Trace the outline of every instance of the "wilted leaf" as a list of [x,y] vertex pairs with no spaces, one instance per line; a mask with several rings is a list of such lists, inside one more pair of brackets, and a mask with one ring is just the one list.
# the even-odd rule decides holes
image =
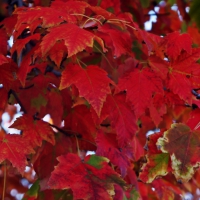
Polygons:
[[161,150],[161,151],[165,153],[169,153],[172,161],[172,167],[173,171],[172,171],[175,176],[177,180],[183,181],[187,181],[191,179],[194,173],[196,168],[199,166],[200,162],[200,153],[199,149],[200,139],[200,134],[199,130],[191,130],[188,126],[181,123],[176,123],[178,124],[172,124],[171,129],[165,132],[163,137],[158,139],[157,144]]

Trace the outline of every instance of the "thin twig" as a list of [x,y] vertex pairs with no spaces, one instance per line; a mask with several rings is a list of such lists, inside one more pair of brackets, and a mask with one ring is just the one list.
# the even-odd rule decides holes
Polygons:
[[27,112],[25,108],[21,102],[19,98],[15,92],[15,91],[11,89],[10,92],[11,95],[12,93],[15,98],[17,102],[20,106],[22,111],[26,114],[27,114]]
[[[82,135],[77,133],[78,132],[75,132],[71,130],[63,130],[63,129],[58,127],[55,125],[51,124],[47,122],[46,122],[48,125],[54,128],[65,135],[69,137],[73,137],[82,138]],[[40,118],[39,118],[35,115],[33,116],[34,120],[41,120],[44,121]],[[74,133],[76,134],[71,134]],[[69,133],[70,132],[72,133]]]
[[94,44],[94,48],[96,48],[102,55],[107,62],[108,64],[111,68],[113,71],[114,68],[111,64],[108,59],[102,51],[95,45]]

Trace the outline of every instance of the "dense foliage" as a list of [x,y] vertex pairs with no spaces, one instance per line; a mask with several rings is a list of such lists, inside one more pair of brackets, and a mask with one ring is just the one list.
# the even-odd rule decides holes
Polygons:
[[[198,1],[170,0],[166,1],[140,0],[133,1],[113,0],[87,0],[83,1],[69,0],[37,0],[33,1],[21,1],[1,2],[0,16],[2,20],[0,24],[0,92],[1,100],[0,105],[1,115],[6,112],[10,114],[10,122],[17,113],[16,105],[19,105],[21,114],[9,127],[15,130],[13,135],[3,128],[4,124],[1,116],[0,149],[0,189],[2,193],[1,199],[11,199],[22,198],[16,195],[22,193],[24,200],[46,199],[51,200],[71,199],[98,200],[122,200],[157,199],[162,200],[181,199],[188,195],[193,195],[193,199],[198,199],[200,183],[200,92],[200,67],[199,63],[200,55],[200,35],[198,29],[199,24]],[[152,17],[157,18],[149,32],[144,29],[144,24]],[[7,45],[10,38],[14,40],[12,45]],[[46,115],[50,116],[49,120],[43,121]],[[88,155],[89,151],[95,154]]]

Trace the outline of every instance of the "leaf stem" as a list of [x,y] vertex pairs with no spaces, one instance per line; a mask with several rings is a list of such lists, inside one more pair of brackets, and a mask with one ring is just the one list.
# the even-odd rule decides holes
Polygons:
[[10,92],[10,94],[12,94],[16,100],[19,105],[20,105],[21,109],[24,113],[25,114],[27,114],[27,112],[25,108],[21,102],[19,98],[15,92],[15,91],[11,89]]
[[113,71],[114,68],[109,61],[103,52],[95,45],[93,46],[100,52],[107,62]]
[[77,58],[76,57],[78,65],[81,66],[80,63],[82,63],[86,68],[87,66],[84,62]]
[[7,165],[5,160],[4,162],[4,176],[3,183],[3,187],[2,200],[5,200],[5,195],[6,187],[6,183],[7,169]]

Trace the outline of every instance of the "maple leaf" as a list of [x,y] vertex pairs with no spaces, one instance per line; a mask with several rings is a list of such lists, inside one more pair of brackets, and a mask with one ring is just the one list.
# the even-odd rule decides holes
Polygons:
[[0,138],[0,147],[1,151],[0,158],[0,163],[2,163],[6,159],[10,161],[14,167],[16,167],[21,174],[23,174],[26,166],[27,164],[27,160],[26,155],[33,153],[35,153],[34,152],[33,148],[29,145],[29,141],[21,136],[22,135],[12,134],[7,134]]
[[180,55],[182,50],[184,50],[189,54],[193,53],[192,52],[192,46],[191,48],[192,42],[191,38],[187,33],[181,34],[178,32],[173,32],[164,37],[164,38],[160,43],[160,48],[164,48],[164,50],[169,57],[170,59],[175,60]]
[[167,62],[155,56],[151,56],[149,59],[149,64],[154,71],[165,81],[167,77],[166,85],[166,88],[171,90],[173,93],[178,95],[181,99],[185,101],[190,105],[192,104],[192,92],[191,94],[192,89],[200,85],[199,80],[200,75],[199,64],[196,63],[200,56],[200,51],[200,50],[199,48],[192,49],[191,54],[189,54],[186,52],[181,53],[181,55],[177,57],[175,61],[169,62]]
[[148,58],[148,62],[151,67],[156,74],[164,80],[166,80],[168,72],[169,72],[168,67],[168,62],[156,56],[151,56]]
[[67,48],[64,43],[64,41],[57,41],[54,46],[50,49],[47,55],[48,58],[48,56],[50,57],[52,61],[54,61],[57,66],[60,66],[61,62],[65,55],[66,57],[67,53]]
[[112,95],[108,95],[106,102],[108,107],[109,118],[111,121],[111,126],[115,129],[117,133],[117,137],[120,147],[124,147],[131,143],[136,132],[137,132],[138,128],[136,124],[136,121],[134,113],[131,111],[130,107],[126,104],[124,104],[125,99],[125,95],[121,94],[113,96]]
[[[103,39],[104,39],[106,46],[111,48],[113,49],[113,53],[115,57],[118,57],[122,55],[123,54],[127,54],[132,55],[132,51],[131,46],[132,43],[130,35],[126,32],[125,31],[123,32],[118,30],[112,29],[108,26],[108,24],[103,25],[105,26],[100,26],[98,29],[99,32],[104,34],[100,34],[99,36]],[[105,35],[107,36],[104,36]]]
[[0,39],[1,43],[0,50],[0,56],[1,54],[6,55],[7,53],[7,42],[8,38],[6,32],[2,29],[0,29]]
[[187,122],[186,121],[187,126],[188,126],[193,130],[200,130],[200,111],[198,107],[197,109],[193,110],[192,111],[190,114],[190,116]]
[[141,172],[139,177],[140,179],[141,180],[146,183],[151,183],[156,177],[161,176],[165,176],[168,172],[167,167],[168,169],[169,158],[169,154],[167,153],[160,153],[162,154],[157,154],[147,155],[147,164],[143,165],[142,169],[141,167],[142,172]]
[[85,9],[90,5],[83,1],[71,1],[65,2],[59,1],[55,1],[51,3],[51,8],[62,11],[62,12],[70,14],[72,15],[70,15],[72,19],[68,20],[68,21],[72,23],[73,21],[71,20],[74,20],[73,17],[75,18],[75,17],[80,21],[82,20],[83,16],[84,12],[85,14]]
[[33,56],[35,51],[38,47],[38,45],[37,45],[31,49],[32,50],[28,52],[24,57],[21,63],[20,62],[20,66],[17,76],[18,74],[18,77],[22,85],[25,86],[26,77],[28,72],[32,69],[30,66],[32,63],[32,56]]
[[47,28],[57,26],[63,22],[69,21],[72,23],[76,23],[77,21],[76,17],[72,16],[68,13],[61,10],[56,9],[49,7],[41,7],[37,6],[39,7],[23,8],[17,8],[14,12],[17,16],[17,23],[15,24],[15,28],[16,34],[14,34],[14,38],[17,38],[25,29],[29,28],[30,32],[33,33],[38,26],[42,26],[43,28]]
[[170,79],[168,83],[168,87],[172,90],[174,94],[178,94],[180,97],[182,99],[191,105],[192,103],[192,96],[191,92],[193,88],[194,87],[200,84],[199,81],[200,73],[199,68],[199,64],[196,63],[200,56],[200,48],[195,48],[197,49],[192,49],[192,53],[190,54],[186,53],[182,53],[174,62],[170,63],[169,69],[169,73]]
[[51,127],[45,122],[41,120],[34,120],[32,116],[24,114],[24,115],[16,119],[12,125],[11,124],[10,128],[15,128],[23,131],[23,137],[30,141],[30,142],[33,147],[42,145],[42,140],[45,140],[51,143],[51,144],[55,144],[54,132],[53,131]]
[[[14,83],[16,83],[18,68],[16,64],[17,63],[14,63],[11,59],[7,58],[6,59],[3,55],[4,58],[0,62],[4,62],[2,63],[4,64],[0,65],[0,83],[3,84],[4,87],[8,90],[15,86]],[[0,58],[1,60],[1,55]]]
[[1,89],[0,87],[0,96],[1,100],[0,105],[0,111],[5,109],[5,108],[7,104],[8,99],[8,95],[6,90],[3,86]]
[[40,44],[43,57],[53,46],[54,46],[57,41],[64,40],[64,43],[68,50],[68,57],[70,57],[82,51],[87,47],[93,47],[94,38],[95,39],[99,42],[102,47],[102,48],[105,52],[102,39],[96,36],[92,33],[88,31],[81,28],[74,24],[63,24],[59,26],[49,29],[49,33],[43,38],[41,44]]
[[120,149],[117,144],[115,137],[117,137],[113,134],[106,134],[101,131],[99,131],[97,136],[96,138],[96,142],[97,146],[96,155],[103,156],[107,157],[113,164],[119,166],[123,178],[126,174],[127,167],[130,166],[130,162],[128,157],[123,151],[122,149],[120,152]]
[[103,70],[101,69],[97,66],[91,65],[86,67],[86,69],[85,69],[80,66],[76,64],[71,64],[67,65],[65,70],[63,71],[61,79],[61,83],[59,89],[63,89],[72,85],[73,84],[77,87],[79,91],[80,97],[84,97],[93,107],[99,117],[104,101],[105,103],[106,97],[107,95],[111,93],[109,84],[113,82],[107,77],[107,73]]
[[163,84],[160,78],[155,75],[152,71],[146,68],[142,70],[136,69],[134,70],[124,77],[119,80],[118,87],[120,91],[124,91],[124,89],[127,93],[127,95],[126,100],[130,102],[133,107],[136,117],[139,118],[145,111],[145,110],[148,106],[150,101],[153,94],[157,92],[162,94],[163,90],[162,86]]
[[158,93],[154,95],[154,96],[151,100],[149,108],[150,114],[150,115],[152,118],[156,126],[158,127],[159,123],[164,119],[162,118],[165,113],[166,115],[167,109],[165,102],[164,96],[161,94]]
[[48,103],[46,107],[46,110],[47,108],[49,114],[50,114],[53,121],[53,125],[54,124],[58,126],[60,126],[62,119],[63,111],[63,107],[62,103],[63,101],[62,97],[60,93],[57,89],[52,88],[50,92],[48,94]]
[[76,133],[77,134],[81,134],[82,138],[83,139],[79,141],[79,145],[81,149],[86,150],[94,150],[96,149],[95,142],[96,132],[96,127],[93,121],[91,112],[90,111],[85,105],[81,105],[74,107],[66,117],[64,120],[65,124],[64,129],[72,133],[72,134]]
[[171,158],[172,164],[172,172],[175,176],[177,180],[183,181],[187,181],[191,179],[194,173],[196,168],[199,166],[200,162],[199,146],[200,140],[200,135],[199,130],[191,130],[187,125],[180,123],[176,123],[171,125],[171,129],[165,132],[164,133],[163,137],[158,139],[157,143],[156,143],[163,153],[169,153]]
[[74,199],[86,199],[90,200],[94,199],[99,200],[105,199],[106,200],[112,200],[111,195],[114,195],[114,183],[125,187],[125,183],[119,176],[108,164],[109,160],[107,158],[101,157],[94,155],[85,157],[84,163],[77,155],[69,153],[69,154],[58,157],[59,164],[52,173],[48,185],[53,189],[66,189],[71,188],[74,195]]
[[8,60],[4,55],[0,54],[0,65],[5,64],[3,63],[8,63],[9,61]]
[[[3,24],[3,28],[7,31],[5,32],[9,35],[7,36],[11,36],[13,33],[14,28],[17,21],[17,16],[13,14],[13,15],[4,19],[0,24],[2,26]],[[7,45],[7,42],[6,43]]]
[[71,139],[68,137],[67,137],[62,133],[57,133],[55,138],[56,142],[55,145],[53,145],[49,143],[44,143],[42,146],[34,156],[33,159],[35,160],[33,166],[38,178],[40,179],[41,183],[40,182],[41,190],[48,189],[47,186],[47,182],[49,179],[51,173],[54,169],[54,168],[58,163],[57,157],[70,152],[76,152],[76,143],[72,143]]
[[32,40],[39,40],[40,38],[40,34],[36,33],[36,34],[31,35],[23,39],[19,39],[15,42],[10,51],[11,51],[11,54],[13,54],[16,50],[17,52],[18,58],[21,52],[23,48],[24,50],[25,45]]
[[141,173],[139,175],[140,180],[141,180],[146,183],[151,183],[156,177],[160,176],[164,176],[168,173],[168,169],[170,157],[168,153],[163,153],[159,150],[157,149],[156,144],[157,140],[162,136],[162,132],[158,133],[156,133],[149,136],[148,139],[147,144],[144,146],[146,147],[148,152],[146,156],[147,162],[144,164],[143,165],[141,169]]

